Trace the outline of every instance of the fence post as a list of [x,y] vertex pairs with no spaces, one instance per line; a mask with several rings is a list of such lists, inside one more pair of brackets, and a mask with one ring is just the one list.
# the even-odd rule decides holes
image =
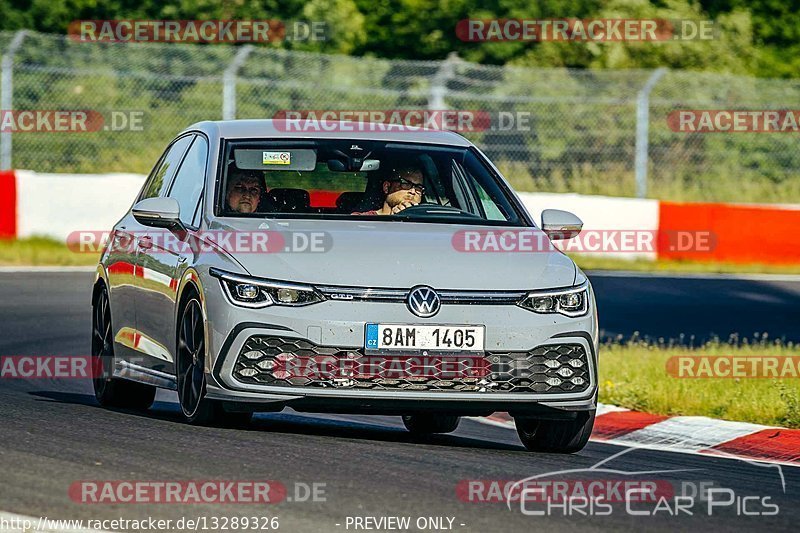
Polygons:
[[[27,30],[19,30],[15,35],[11,42],[7,51],[0,60],[0,112],[11,112],[13,108],[13,70],[14,56],[17,50],[21,45],[23,40],[27,33]],[[0,170],[10,170],[12,163],[12,131],[0,131]]]
[[647,177],[648,168],[649,134],[649,97],[652,90],[656,84],[667,71],[667,69],[662,67],[654,71],[637,95],[636,128],[635,155],[635,163],[636,197],[641,198],[646,197],[648,184]]
[[431,81],[431,86],[428,99],[428,110],[441,110],[446,109],[445,98],[447,91],[447,82],[454,76],[455,66],[460,60],[456,52],[451,52],[441,64]]
[[244,45],[238,50],[231,63],[224,72],[223,77],[223,91],[222,114],[223,120],[232,120],[236,118],[236,80],[238,71],[253,49],[253,45]]

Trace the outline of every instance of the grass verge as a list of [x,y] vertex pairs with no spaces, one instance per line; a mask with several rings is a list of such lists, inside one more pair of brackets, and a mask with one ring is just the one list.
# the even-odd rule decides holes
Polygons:
[[800,347],[790,344],[764,342],[736,345],[722,343],[710,343],[702,347],[692,349],[669,346],[649,345],[639,342],[605,344],[600,351],[600,401],[640,411],[671,416],[682,415],[706,416],[716,418],[795,428],[800,428],[800,378],[675,378],[667,372],[667,362],[671,357],[684,355],[699,356],[800,356]]
[[778,274],[800,274],[800,265],[745,264],[729,263],[713,263],[671,260],[660,260],[650,261],[642,259],[631,260],[583,255],[569,255],[583,270],[614,270],[648,272],[669,273],[706,273],[710,274],[717,273],[734,274],[755,273]]
[[99,253],[77,253],[69,249],[63,242],[44,237],[34,237],[18,240],[0,240],[0,265],[5,266],[79,266],[96,265],[99,259]]

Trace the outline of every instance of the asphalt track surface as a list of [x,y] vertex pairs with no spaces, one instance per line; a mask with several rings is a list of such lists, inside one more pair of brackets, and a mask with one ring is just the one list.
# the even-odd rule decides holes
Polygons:
[[[759,465],[742,461],[616,446],[592,442],[576,456],[526,453],[513,431],[465,419],[454,434],[416,440],[404,431],[398,417],[299,414],[291,411],[275,414],[258,414],[249,429],[197,428],[180,423],[174,393],[160,392],[154,408],[145,413],[106,410],[97,406],[88,381],[2,379],[0,387],[0,511],[62,519],[126,519],[258,516],[279,517],[281,531],[355,531],[347,517],[411,517],[411,531],[441,531],[445,529],[418,529],[414,523],[421,517],[452,517],[452,531],[609,530],[795,530],[800,514],[800,469]],[[670,336],[686,323],[695,335],[725,334],[730,328],[769,326],[772,337],[797,338],[800,283],[600,278],[593,279],[600,303],[602,326],[616,335],[638,330],[656,336]],[[624,502],[613,502],[610,516],[556,506],[546,516],[528,516],[515,504],[465,502],[458,497],[457,486],[465,480],[514,480],[558,471],[590,468],[610,458],[602,467],[627,473],[581,472],[551,479],[592,480],[654,480],[690,494],[700,483],[733,490],[733,504],[708,508],[708,502],[698,498],[688,501],[690,514],[673,515],[664,507],[654,516],[631,516]],[[0,274],[0,355],[84,355],[88,353],[90,273]],[[296,483],[323,483],[325,502],[285,501],[271,505],[78,504],[67,495],[70,485],[81,480],[208,480],[278,480],[293,494]],[[695,306],[676,305],[672,298],[687,294]],[[656,504],[632,504],[632,510],[652,512]],[[627,310],[625,302],[638,302],[638,310]],[[730,495],[718,493],[718,503]],[[705,322],[690,324],[692,316]],[[544,509],[530,503],[530,510]]]

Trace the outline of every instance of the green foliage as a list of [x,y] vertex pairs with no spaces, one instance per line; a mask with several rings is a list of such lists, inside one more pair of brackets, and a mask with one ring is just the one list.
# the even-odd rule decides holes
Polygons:
[[[64,33],[71,21],[82,19],[241,19],[322,20],[330,24],[331,38],[324,42],[287,42],[263,45],[322,52],[368,55],[398,59],[444,59],[452,50],[468,61],[489,64],[512,64],[554,67],[617,68],[649,68],[658,66],[774,77],[795,77],[800,67],[800,0],[628,0],[544,0],[536,2],[520,0],[241,0],[226,2],[215,0],[179,0],[169,3],[151,0],[0,0],[0,31],[27,28],[50,33]],[[516,18],[541,19],[566,17],[589,18],[614,18],[715,19],[720,37],[712,41],[579,43],[575,42],[499,42],[473,43],[459,41],[455,32],[457,21],[469,18]]]

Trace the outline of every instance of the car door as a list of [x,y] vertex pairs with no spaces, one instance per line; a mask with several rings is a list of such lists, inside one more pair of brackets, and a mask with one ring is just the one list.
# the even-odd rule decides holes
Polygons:
[[139,350],[147,355],[148,368],[170,374],[174,373],[175,331],[175,316],[177,301],[177,292],[181,276],[190,262],[192,252],[186,240],[199,228],[199,212],[206,171],[208,155],[208,142],[204,136],[198,134],[193,136],[191,145],[186,152],[168,189],[162,196],[174,198],[180,206],[180,219],[186,230],[150,228],[139,248],[139,262],[143,275],[136,279],[140,289],[137,295],[137,324],[141,338]]
[[[130,211],[116,225],[111,235],[106,265],[112,313],[112,324],[114,328],[115,350],[117,357],[134,364],[141,364],[143,359],[137,347],[141,339],[138,330],[136,313],[138,285],[136,281],[141,274],[139,259],[139,240],[147,234],[148,228],[137,221]],[[169,145],[147,178],[145,185],[134,203],[146,198],[159,196],[168,187],[175,172],[175,168],[187,149],[191,139],[179,138]]]
[[[141,285],[138,280],[142,277],[141,260],[141,244],[151,229],[137,221],[130,211],[117,225],[111,240],[107,269],[113,314],[112,319],[115,330],[115,353],[118,358],[139,366],[148,366],[147,359],[141,348],[143,340],[138,323],[138,307],[141,294]],[[178,166],[191,142],[191,137],[180,137],[169,145],[149,176],[134,204],[144,199],[155,197],[165,194]]]

